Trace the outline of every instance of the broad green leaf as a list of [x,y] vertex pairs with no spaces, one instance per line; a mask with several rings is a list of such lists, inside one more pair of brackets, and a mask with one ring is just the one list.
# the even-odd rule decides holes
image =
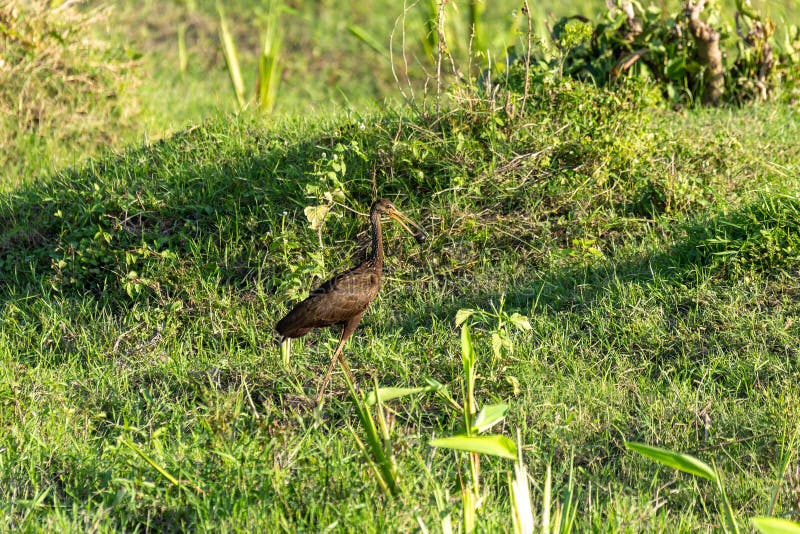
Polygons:
[[313,230],[318,230],[322,225],[326,217],[330,210],[330,206],[326,205],[318,205],[316,206],[308,206],[304,208],[304,212],[310,224],[310,228]]
[[345,195],[343,189],[337,188],[332,191],[327,191],[323,193],[323,198],[330,203],[336,201],[345,202]]
[[492,351],[494,358],[499,359],[502,355],[503,341],[501,337],[497,332],[493,332],[491,336]]
[[476,312],[472,309],[461,309],[457,311],[455,321],[456,326],[460,326],[471,316]]
[[759,531],[764,534],[800,534],[800,523],[795,522],[788,520],[779,518],[767,517],[756,517],[751,519],[753,526]]
[[509,319],[511,323],[513,323],[517,328],[521,330],[530,331],[532,328],[529,321],[527,317],[515,312],[511,316]]
[[517,448],[514,442],[505,436],[499,435],[477,436],[456,435],[456,436],[435,439],[430,442],[430,446],[445,448],[490,455],[515,460],[517,456]]
[[626,442],[625,447],[661,464],[693,475],[702,477],[712,481],[717,479],[717,474],[709,465],[690,455],[683,454],[665,449],[634,442]]
[[479,412],[473,421],[472,430],[478,433],[485,431],[504,419],[509,409],[508,404],[493,404],[484,406]]
[[382,387],[377,389],[377,400],[375,391],[370,391],[366,398],[366,402],[370,405],[374,405],[378,399],[382,402],[415,394],[425,392],[430,392],[438,390],[442,385],[431,385],[429,386],[408,388],[406,387]]

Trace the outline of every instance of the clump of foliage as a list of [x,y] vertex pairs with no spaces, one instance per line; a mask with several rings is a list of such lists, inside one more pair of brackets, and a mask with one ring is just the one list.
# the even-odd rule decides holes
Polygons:
[[[111,142],[119,135],[120,127],[135,109],[134,102],[126,101],[122,106],[121,95],[133,81],[131,60],[118,48],[97,38],[93,31],[108,15],[104,9],[83,9],[75,2],[0,0],[0,146],[5,147],[0,156],[0,166],[11,176],[19,176],[45,168],[47,163],[58,157],[58,148],[78,148]],[[39,158],[18,158],[19,152],[38,152]]]
[[670,102],[679,105],[701,100],[703,104],[741,103],[758,99],[765,100],[775,94],[785,94],[791,99],[800,80],[800,34],[796,27],[785,28],[781,34],[772,19],[764,18],[740,5],[735,15],[735,29],[724,23],[720,12],[703,2],[686,2],[679,11],[667,12],[653,5],[644,8],[637,2],[620,1],[613,4],[599,21],[593,22],[581,15],[561,18],[552,28],[551,37],[555,50],[540,47],[528,59],[518,59],[512,66],[508,79],[513,88],[521,91],[523,84],[546,84],[555,75],[591,81],[601,86],[612,86],[625,77],[633,77],[655,83]]

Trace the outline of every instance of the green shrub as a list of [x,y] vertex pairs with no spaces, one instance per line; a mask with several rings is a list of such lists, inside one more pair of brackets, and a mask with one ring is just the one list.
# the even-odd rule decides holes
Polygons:
[[[651,83],[660,90],[663,98],[675,105],[702,101],[708,103],[709,66],[704,57],[703,45],[693,36],[687,8],[666,13],[654,5],[643,8],[638,2],[629,2],[631,10],[628,16],[622,9],[612,9],[595,22],[579,15],[562,18],[554,25],[550,36],[555,48],[540,46],[530,51],[530,58],[516,57],[501,82],[516,92],[523,93],[526,79],[529,86],[546,86],[563,77],[589,81],[601,86],[618,87],[622,79],[633,78]],[[796,27],[778,28],[772,20],[750,12],[736,12],[736,29],[723,21],[722,14],[712,7],[702,13],[706,26],[718,34],[723,64],[724,88],[719,102],[740,104],[745,102],[779,96],[795,100],[800,79],[800,33]]]

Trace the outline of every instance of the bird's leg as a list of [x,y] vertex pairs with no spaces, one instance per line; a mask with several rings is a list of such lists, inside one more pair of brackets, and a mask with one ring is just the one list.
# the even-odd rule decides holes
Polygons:
[[342,362],[343,367],[353,382],[353,378],[351,373],[341,354],[342,348],[346,339],[342,336],[330,363],[322,384],[316,396],[316,404],[319,404],[322,398],[327,385],[338,360]]
[[326,387],[338,359],[341,363],[343,368],[349,377],[351,382],[355,385],[355,381],[351,372],[342,354],[342,350],[345,343],[352,334],[358,325],[363,314],[362,312],[349,320],[345,325],[342,331],[341,337],[333,356],[330,364],[316,398],[316,404],[319,404],[323,396]]

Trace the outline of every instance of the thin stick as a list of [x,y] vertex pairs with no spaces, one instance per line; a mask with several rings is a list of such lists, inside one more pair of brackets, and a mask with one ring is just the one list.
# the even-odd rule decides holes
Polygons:
[[437,68],[436,79],[437,85],[436,108],[436,113],[438,116],[440,112],[441,82],[441,71],[442,59],[444,51],[445,41],[445,34],[444,30],[445,24],[445,9],[447,0],[441,0],[438,14],[437,15],[437,29],[438,33],[437,54]]
[[524,115],[526,105],[529,94],[530,84],[530,59],[532,43],[532,14],[531,16],[528,0],[524,0],[524,8],[527,19],[528,28],[527,33],[527,49],[525,52],[525,77],[524,92],[522,106],[522,115]]

